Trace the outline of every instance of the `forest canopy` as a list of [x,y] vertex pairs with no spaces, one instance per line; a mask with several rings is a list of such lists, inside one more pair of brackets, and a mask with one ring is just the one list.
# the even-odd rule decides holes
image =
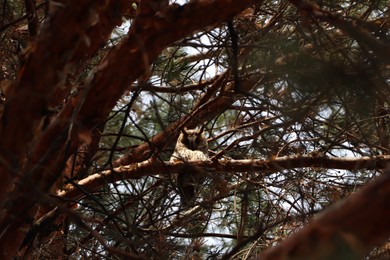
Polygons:
[[[0,200],[0,255],[2,259],[276,259],[386,259],[390,257],[390,206],[390,102],[390,7],[387,1],[345,1],[193,0],[189,1],[127,0],[92,1],[0,0]],[[173,157],[176,145],[190,129],[197,129],[207,152],[189,161]],[[184,204],[180,177],[190,175],[191,202]]]

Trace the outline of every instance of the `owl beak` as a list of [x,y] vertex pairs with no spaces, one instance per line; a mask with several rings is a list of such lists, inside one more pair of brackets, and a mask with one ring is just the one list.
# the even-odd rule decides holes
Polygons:
[[195,150],[197,146],[196,145],[196,136],[190,136],[188,139],[189,144],[189,148],[192,150]]

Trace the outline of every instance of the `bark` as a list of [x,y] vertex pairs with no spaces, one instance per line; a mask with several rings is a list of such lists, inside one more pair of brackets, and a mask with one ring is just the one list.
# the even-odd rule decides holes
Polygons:
[[[2,162],[0,166],[0,176],[2,176],[0,200],[0,205],[3,205],[8,192],[12,190],[14,181],[22,163],[28,153],[28,145],[43,131],[42,127],[46,118],[50,114],[50,110],[54,107],[61,104],[65,94],[69,92],[71,86],[64,84],[70,69],[82,61],[88,59],[107,39],[112,30],[119,22],[118,17],[112,17],[111,9],[118,4],[111,3],[103,7],[95,5],[95,1],[88,1],[83,4],[75,5],[56,3],[63,6],[57,10],[52,9],[48,22],[44,26],[40,35],[29,45],[17,78],[10,89],[5,106],[5,110],[1,122],[0,153],[2,157]],[[100,21],[104,24],[93,24],[88,20],[91,12],[102,17]],[[86,41],[93,36],[95,40],[89,46]],[[64,24],[66,24],[70,29],[64,30]],[[84,32],[81,27],[89,32]],[[87,55],[79,55],[83,52]],[[100,33],[100,37],[95,36]]]
[[[320,167],[326,169],[341,169],[354,171],[364,169],[385,169],[390,162],[390,156],[363,157],[359,158],[334,158],[319,156],[301,155],[303,156],[289,156],[269,159],[243,160],[226,160],[199,162],[186,162],[186,164],[190,164],[194,166],[207,168],[207,171],[215,174],[229,172],[242,172],[255,171],[260,172],[259,179],[268,174],[289,169],[309,167]],[[152,160],[148,160],[139,163],[135,163],[127,166],[120,166],[111,170],[104,171],[91,175],[84,179],[79,181],[75,187],[70,185],[64,190],[59,192],[58,196],[75,202],[87,194],[91,194],[99,189],[108,183],[112,183],[124,179],[136,179],[151,175],[157,175],[177,172],[183,164],[182,162],[171,163]]]

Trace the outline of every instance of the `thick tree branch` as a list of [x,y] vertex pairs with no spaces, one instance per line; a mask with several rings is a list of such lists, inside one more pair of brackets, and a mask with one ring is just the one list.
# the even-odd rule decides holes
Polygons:
[[[5,196],[12,188],[14,179],[21,163],[25,158],[29,148],[28,144],[43,131],[44,123],[51,109],[61,103],[65,95],[72,87],[65,84],[67,75],[71,72],[73,67],[92,56],[108,38],[113,28],[121,22],[117,12],[121,1],[112,1],[105,6],[96,5],[94,1],[88,1],[82,4],[72,5],[68,3],[62,4],[57,1],[55,10],[51,9],[50,20],[44,26],[41,33],[29,46],[25,54],[24,62],[21,67],[17,78],[14,82],[8,94],[3,115],[1,119],[0,142],[0,154],[2,162],[0,166],[0,175],[2,179],[0,187],[3,192],[0,195],[0,206],[4,203]],[[99,16],[99,20],[91,19]],[[63,28],[66,23],[68,29]]]
[[24,2],[25,4],[27,20],[28,20],[28,27],[30,36],[34,36],[37,34],[38,30],[38,18],[35,5],[35,1],[31,0],[25,0]]
[[[354,158],[348,157],[338,158],[334,158],[319,156],[301,155],[303,156],[291,156],[270,159],[236,160],[225,160],[201,162],[187,162],[194,166],[207,168],[207,172],[236,172],[259,171],[261,176],[271,173],[298,168],[311,167],[317,167],[325,169],[341,169],[353,171],[364,169],[375,169],[377,170],[386,168],[390,163],[390,156],[381,156]],[[183,164],[182,162],[176,162],[174,163],[149,160],[138,163],[119,167],[94,174],[78,182],[76,186],[69,185],[65,190],[59,191],[58,195],[69,200],[76,201],[86,194],[92,193],[98,190],[106,184],[126,179],[137,179],[146,176],[173,173],[180,169]]]

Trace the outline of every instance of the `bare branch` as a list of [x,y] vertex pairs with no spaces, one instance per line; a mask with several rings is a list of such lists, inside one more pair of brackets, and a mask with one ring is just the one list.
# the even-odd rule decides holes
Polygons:
[[[318,156],[303,155],[301,156],[284,157],[261,160],[263,159],[249,160],[225,160],[202,162],[185,162],[194,166],[206,168],[209,172],[239,172],[256,171],[260,172],[260,176],[271,173],[289,169],[308,167],[315,167],[327,169],[341,169],[353,171],[364,169],[368,169],[377,170],[386,168],[390,161],[390,156],[381,156],[354,158],[355,157],[333,158]],[[151,160],[147,160],[142,162],[126,166],[122,166],[109,170],[104,171],[91,175],[84,179],[79,181],[76,186],[70,185],[63,190],[58,192],[58,196],[74,201],[77,200],[86,193],[92,193],[98,190],[106,184],[126,179],[137,179],[146,176],[173,173],[177,171],[183,164],[183,162],[163,162]]]

